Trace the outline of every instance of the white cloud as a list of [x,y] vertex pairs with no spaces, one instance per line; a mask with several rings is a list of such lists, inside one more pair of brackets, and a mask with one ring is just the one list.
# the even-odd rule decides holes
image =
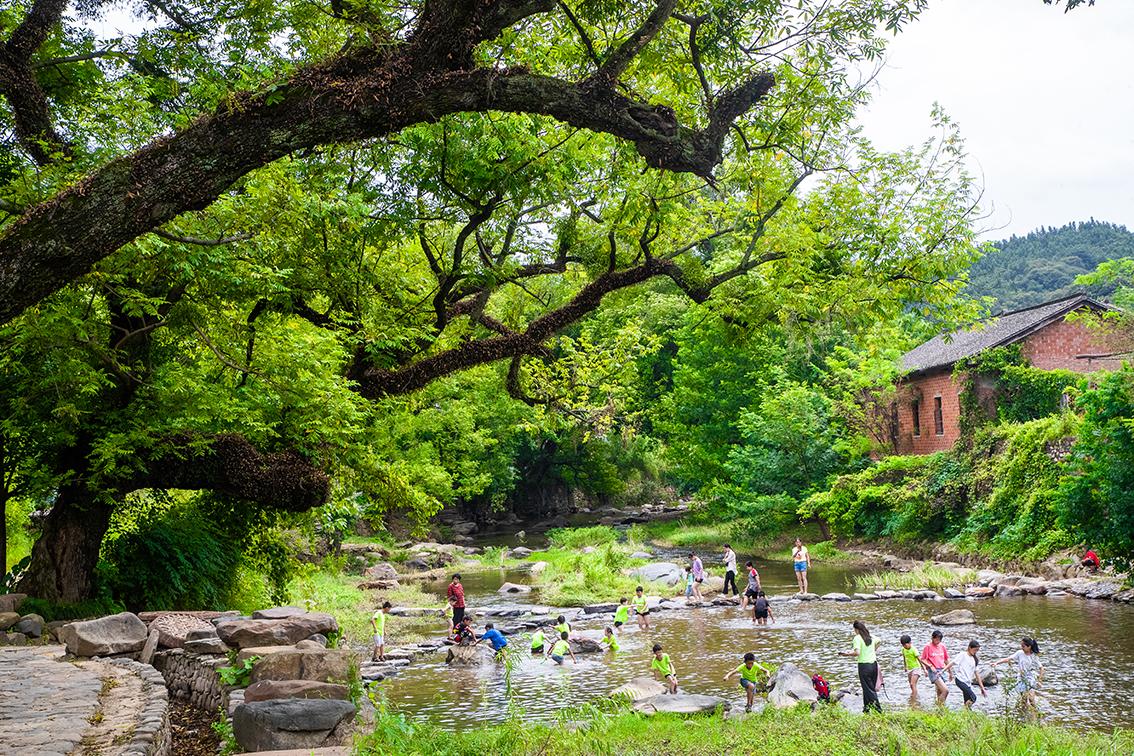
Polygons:
[[995,208],[987,236],[993,238],[1092,217],[1134,227],[1134,50],[1129,33],[1134,27],[1134,2],[1105,2],[1066,13],[1036,0],[940,0],[890,43],[886,65],[878,77],[875,99],[860,119],[867,135],[881,147],[895,149],[927,137],[930,108],[938,101],[960,126],[977,170],[984,175],[987,203]]

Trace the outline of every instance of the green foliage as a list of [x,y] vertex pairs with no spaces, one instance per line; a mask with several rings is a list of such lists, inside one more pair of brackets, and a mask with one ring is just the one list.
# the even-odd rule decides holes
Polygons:
[[121,603],[108,596],[100,596],[92,599],[74,603],[55,603],[31,596],[21,604],[21,612],[32,613],[42,616],[46,622],[65,620],[87,619],[119,613],[126,610],[125,606]]
[[873,572],[854,577],[854,583],[856,587],[865,591],[878,589],[895,590],[939,589],[951,587],[958,588],[973,583],[977,577],[974,570],[955,570],[938,566],[927,562],[907,572],[895,571]]
[[11,566],[0,581],[0,593],[11,593],[16,592],[17,584],[19,580],[30,563],[30,555],[25,555]]
[[998,381],[997,410],[999,420],[1005,422],[1025,422],[1058,413],[1071,404],[1076,396],[1088,388],[1090,379],[1083,374],[1065,370],[1043,370],[1027,366],[1009,365],[1000,370]]
[[1068,466],[1069,474],[1062,479],[1053,503],[1060,511],[1059,524],[1080,541],[1088,543],[1106,559],[1112,559],[1122,565],[1134,563],[1134,372],[1124,370],[1101,378],[1097,388],[1082,395],[1078,404],[1084,415]]
[[620,536],[613,527],[600,525],[596,526],[577,528],[555,528],[547,531],[548,540],[553,547],[561,549],[575,549],[587,546],[598,546],[616,542]]
[[217,718],[210,723],[210,727],[220,740],[218,756],[234,756],[242,751],[236,739],[232,723],[222,706],[218,711]]
[[573,547],[532,553],[531,559],[544,561],[548,563],[544,571],[533,577],[533,585],[538,588],[540,601],[551,606],[578,606],[586,604],[616,600],[622,596],[630,596],[640,581],[636,578],[623,575],[622,570],[632,564],[629,547],[611,542],[598,546],[594,552],[584,553]]
[[[690,718],[678,715],[659,714],[648,718],[625,712],[624,707],[564,712],[561,720],[546,725],[517,720],[454,732],[430,723],[417,721],[399,712],[379,711],[372,730],[362,735],[356,745],[359,756],[395,753],[458,756],[480,756],[486,753],[506,753],[524,756],[550,752],[567,756],[602,753],[617,753],[647,756],[662,753],[680,755],[751,752],[758,743],[760,752],[771,755],[855,756],[859,754],[912,753],[940,756],[963,753],[975,756],[1090,753],[1109,756],[1129,753],[1134,746],[1134,733],[1121,729],[1103,733],[1084,733],[1053,725],[1022,723],[1007,729],[995,718],[961,711],[893,711],[882,717],[865,717],[837,706],[821,707],[814,712],[805,707],[767,710],[735,722],[720,716]],[[572,727],[562,726],[565,721],[586,723]]]
[[247,687],[249,683],[252,669],[255,663],[259,660],[260,656],[250,656],[240,663],[233,666],[223,666],[217,668],[217,673],[222,683],[227,686],[234,687]]
[[999,310],[1011,310],[1031,306],[1086,290],[1093,294],[1107,296],[1114,288],[1102,281],[1076,280],[1106,261],[1134,256],[1134,235],[1123,226],[1091,220],[1086,222],[1071,223],[1059,228],[1042,228],[1023,236],[1015,236],[992,245],[995,249],[973,265],[970,274],[970,289],[974,295],[993,297]]

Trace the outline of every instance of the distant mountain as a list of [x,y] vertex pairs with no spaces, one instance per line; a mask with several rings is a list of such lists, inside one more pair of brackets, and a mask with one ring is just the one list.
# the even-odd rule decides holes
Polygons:
[[[1058,228],[1042,228],[1023,236],[1014,236],[993,244],[997,249],[979,260],[970,270],[970,291],[976,295],[993,297],[998,301],[993,310],[1010,310],[1033,305],[1083,291],[1073,283],[1077,276],[1093,271],[1100,262],[1123,257],[1134,257],[1134,234],[1123,226],[1092,220],[1086,222],[1074,223]],[[1109,292],[1091,292],[1103,296]]]

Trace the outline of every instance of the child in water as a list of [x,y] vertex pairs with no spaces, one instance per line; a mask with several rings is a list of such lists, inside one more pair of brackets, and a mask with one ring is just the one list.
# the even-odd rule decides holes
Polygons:
[[969,642],[966,652],[955,663],[953,668],[955,685],[962,691],[964,707],[971,709],[977,698],[971,687],[974,678],[980,687],[982,696],[988,697],[982,680],[977,672],[977,667],[979,662],[978,653],[980,646],[979,642],[974,639]]
[[917,682],[923,671],[923,665],[916,650],[912,648],[912,638],[908,634],[901,636],[900,641],[902,648],[902,657],[911,691],[910,698],[911,704],[915,705],[918,701]]
[[628,622],[629,612],[629,605],[627,597],[622,597],[615,611],[613,621],[615,630]]
[[675,667],[672,662],[669,655],[663,652],[661,644],[655,643],[652,648],[654,657],[651,663],[651,670],[655,677],[666,686],[668,694],[677,694],[678,682]]
[[766,596],[762,590],[757,592],[757,596],[753,604],[753,621],[760,625],[767,625],[770,619],[773,624],[775,621],[771,610],[770,603]]
[[633,604],[637,617],[639,628],[645,630],[650,628],[648,616],[650,612],[646,598],[644,595],[642,585],[636,588]]
[[690,566],[685,566],[684,587],[684,594],[686,598],[686,603],[691,605],[694,591],[694,579]]
[[548,654],[553,661],[558,665],[563,665],[565,656],[569,655],[574,663],[578,663],[568,642],[568,633],[564,631],[560,634],[560,638],[555,643],[549,651]]
[[604,636],[601,640],[601,643],[607,647],[609,651],[616,652],[620,650],[620,646],[612,628],[607,626],[604,631]]
[[758,684],[758,676],[757,669],[763,671],[765,675],[770,675],[769,670],[761,665],[755,662],[755,655],[750,652],[744,655],[742,664],[724,677],[725,682],[735,675],[740,674],[739,684],[746,692],[747,699],[745,711],[750,712],[754,704],[755,691]]
[[531,636],[531,651],[532,655],[543,655],[545,651],[545,645],[547,638],[544,630],[544,626],[538,626]]
[[943,643],[943,633],[939,630],[933,630],[931,637],[931,642],[922,649],[920,659],[928,673],[930,682],[935,685],[937,693],[937,703],[940,707],[944,705],[949,693],[944,678],[947,671],[952,675],[948,652]]
[[1009,656],[992,663],[992,667],[1011,662],[1016,662],[1019,674],[1015,690],[1024,697],[1025,703],[1033,707],[1036,705],[1036,691],[1041,687],[1044,669],[1039,657],[1040,651],[1037,643],[1033,638],[1026,637],[1021,640],[1021,649]]

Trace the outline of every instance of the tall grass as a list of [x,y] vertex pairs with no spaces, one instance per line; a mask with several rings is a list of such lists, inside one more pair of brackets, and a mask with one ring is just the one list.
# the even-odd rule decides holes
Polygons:
[[592,527],[570,528],[555,528],[547,531],[547,536],[551,546],[563,549],[572,549],[590,546],[598,546],[617,542],[619,536],[618,531],[609,526],[601,525]]
[[923,563],[910,572],[888,571],[873,572],[858,576],[854,580],[855,587],[862,589],[908,590],[923,588],[940,589],[950,587],[959,587],[973,583],[976,579],[976,573],[972,570],[956,570],[927,563]]
[[813,714],[807,706],[786,710],[769,709],[741,720],[726,720],[721,716],[689,717],[661,714],[645,719],[608,703],[564,713],[558,721],[548,724],[527,722],[518,717],[501,724],[451,732],[383,708],[375,719],[372,731],[356,739],[355,753],[364,756],[393,753],[474,756],[496,753],[520,755],[551,753],[561,756],[600,754],[650,755],[661,754],[752,753],[795,756],[879,754],[972,754],[976,756],[1050,754],[1124,755],[1134,752],[1134,731],[1118,729],[1110,733],[1082,733],[1056,726],[1023,723],[1003,728],[999,719],[972,713],[948,711],[888,713],[882,716],[853,714],[836,706],[822,707]]
[[577,606],[585,604],[617,601],[619,597],[632,595],[639,582],[637,578],[622,575],[622,571],[632,564],[627,547],[616,543],[608,543],[589,553],[565,549],[554,549],[533,554],[531,558],[547,562],[547,568],[535,577],[535,584],[539,589],[540,602],[554,606]]

